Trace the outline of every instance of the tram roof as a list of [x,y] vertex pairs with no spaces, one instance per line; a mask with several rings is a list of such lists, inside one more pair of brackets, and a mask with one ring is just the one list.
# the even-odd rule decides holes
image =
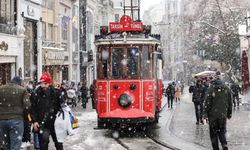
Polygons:
[[160,44],[160,40],[156,38],[159,38],[159,35],[146,35],[141,33],[139,34],[127,34],[126,40],[124,40],[124,35],[123,37],[122,33],[113,33],[115,34],[110,34],[105,36],[101,35],[100,36],[96,36],[95,44],[98,45],[106,45],[115,44],[119,45],[130,44]]

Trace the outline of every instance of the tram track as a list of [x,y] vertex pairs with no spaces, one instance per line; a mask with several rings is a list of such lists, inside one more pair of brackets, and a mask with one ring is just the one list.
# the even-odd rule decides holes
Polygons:
[[132,150],[132,149],[119,139],[115,139],[116,142],[120,145],[127,150]]
[[157,139],[153,137],[147,132],[146,134],[147,138],[151,139],[152,141],[162,146],[171,150],[182,150],[180,149],[175,147],[164,142]]

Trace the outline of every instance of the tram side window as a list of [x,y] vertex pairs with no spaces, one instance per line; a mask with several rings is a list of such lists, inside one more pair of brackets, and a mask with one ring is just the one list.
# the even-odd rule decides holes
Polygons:
[[149,46],[142,46],[142,57],[141,62],[142,60],[141,65],[141,77],[144,79],[151,78],[152,76],[152,70],[151,65],[152,67],[152,62],[151,60]]
[[128,48],[128,53],[127,51],[128,56],[128,60],[127,64],[128,70],[128,75],[132,77],[134,77],[138,76],[138,66],[139,62],[138,64],[139,60],[139,49],[137,48]]
[[108,77],[108,66],[109,54],[108,50],[100,48],[98,54],[97,53],[98,63],[98,77],[99,79],[103,79]]
[[122,48],[113,48],[112,51],[112,76],[116,78],[120,78],[124,76],[123,70],[123,66],[122,62],[124,61],[124,57],[123,55],[124,53]]

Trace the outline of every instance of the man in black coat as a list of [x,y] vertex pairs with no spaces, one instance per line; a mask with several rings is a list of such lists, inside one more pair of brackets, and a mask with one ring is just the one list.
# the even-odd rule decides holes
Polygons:
[[229,120],[232,116],[232,99],[230,90],[220,78],[220,72],[216,72],[216,80],[213,81],[211,86],[208,89],[205,100],[205,114],[207,115],[209,122],[210,137],[213,149],[214,150],[219,150],[218,139],[220,140],[223,150],[228,150],[227,142],[226,137],[226,123],[228,118]]
[[239,94],[241,90],[241,89],[238,84],[234,83],[235,84],[232,84],[230,88],[231,90],[233,100],[233,104],[235,108],[236,107],[236,103],[237,101],[237,106],[239,106]]
[[194,103],[196,118],[197,121],[196,124],[202,123],[203,125],[203,106],[205,95],[205,87],[204,87],[201,79],[197,79],[196,85],[194,86],[190,86],[189,91],[191,93],[193,93],[192,98],[192,102]]
[[172,107],[171,108],[172,110],[173,104],[173,100],[175,96],[175,88],[173,84],[175,83],[169,83],[167,89],[166,88],[166,93],[168,100],[168,108]]
[[37,132],[39,136],[40,148],[42,150],[48,150],[49,138],[50,134],[51,135],[54,142],[57,150],[61,150],[64,148],[63,147],[62,143],[57,143],[57,138],[55,133],[54,124],[57,112],[60,110],[60,105],[62,101],[61,97],[61,93],[60,90],[54,88],[51,84],[51,78],[49,73],[45,72],[40,79],[40,86],[35,89],[31,96],[31,114],[34,130],[34,132]]
[[86,83],[83,83],[83,84],[80,90],[82,94],[81,93],[82,101],[82,107],[85,108],[86,108],[86,106],[88,102],[88,89]]

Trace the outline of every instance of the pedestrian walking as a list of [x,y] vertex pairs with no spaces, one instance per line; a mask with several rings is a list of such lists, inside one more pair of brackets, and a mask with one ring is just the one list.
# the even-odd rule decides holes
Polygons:
[[94,86],[93,82],[90,86],[90,96],[92,103],[92,108],[95,109],[94,95]]
[[12,79],[10,83],[7,84],[0,87],[0,141],[0,149],[7,150],[19,150],[22,142],[22,138],[24,129],[24,116],[26,116],[29,111],[30,107],[30,104],[29,95],[25,88],[21,86],[22,82],[21,77],[17,76]]
[[176,104],[178,100],[180,104],[181,89],[181,85],[179,84],[181,84],[179,80],[177,84],[175,87],[175,94]]
[[88,102],[88,89],[86,83],[83,83],[81,89],[81,91],[82,95],[81,93],[82,99],[82,107],[85,108],[86,108],[86,106]]
[[55,131],[54,124],[57,112],[60,110],[60,106],[63,100],[62,100],[61,96],[61,92],[60,90],[55,88],[51,85],[52,81],[50,74],[48,72],[44,72],[41,77],[40,80],[40,84],[31,95],[31,113],[33,125],[33,129],[35,133],[38,133],[39,142],[41,150],[48,150],[49,139],[50,135],[51,135],[54,142],[57,150],[62,150],[63,148],[63,143],[59,143],[56,136]]
[[233,101],[233,105],[235,109],[237,103],[237,107],[239,107],[239,94],[241,90],[241,89],[238,84],[235,83],[230,86],[230,87],[232,95]]
[[194,104],[196,119],[197,123],[196,121],[196,124],[202,123],[201,124],[205,123],[203,121],[203,106],[205,95],[205,89],[204,87],[201,79],[197,79],[196,85],[194,86],[190,86],[189,91],[191,94],[192,92],[192,101]]
[[232,101],[231,94],[230,90],[221,79],[219,70],[216,73],[216,78],[212,83],[208,89],[205,100],[205,114],[208,116],[210,135],[210,139],[212,144],[213,150],[219,150],[218,139],[220,140],[223,150],[228,150],[228,147],[226,137],[226,127],[227,119],[230,119],[232,116]]
[[166,91],[167,96],[168,100],[168,108],[172,107],[171,108],[172,110],[173,104],[173,100],[175,96],[175,89],[173,83],[169,83],[167,88]]
[[[24,131],[23,135],[21,148],[23,148],[31,146],[30,141],[31,143],[31,119],[30,112],[28,112],[28,114],[24,116]],[[34,89],[34,85],[33,81],[29,81],[26,87],[26,89],[29,94],[29,96],[31,95]]]

